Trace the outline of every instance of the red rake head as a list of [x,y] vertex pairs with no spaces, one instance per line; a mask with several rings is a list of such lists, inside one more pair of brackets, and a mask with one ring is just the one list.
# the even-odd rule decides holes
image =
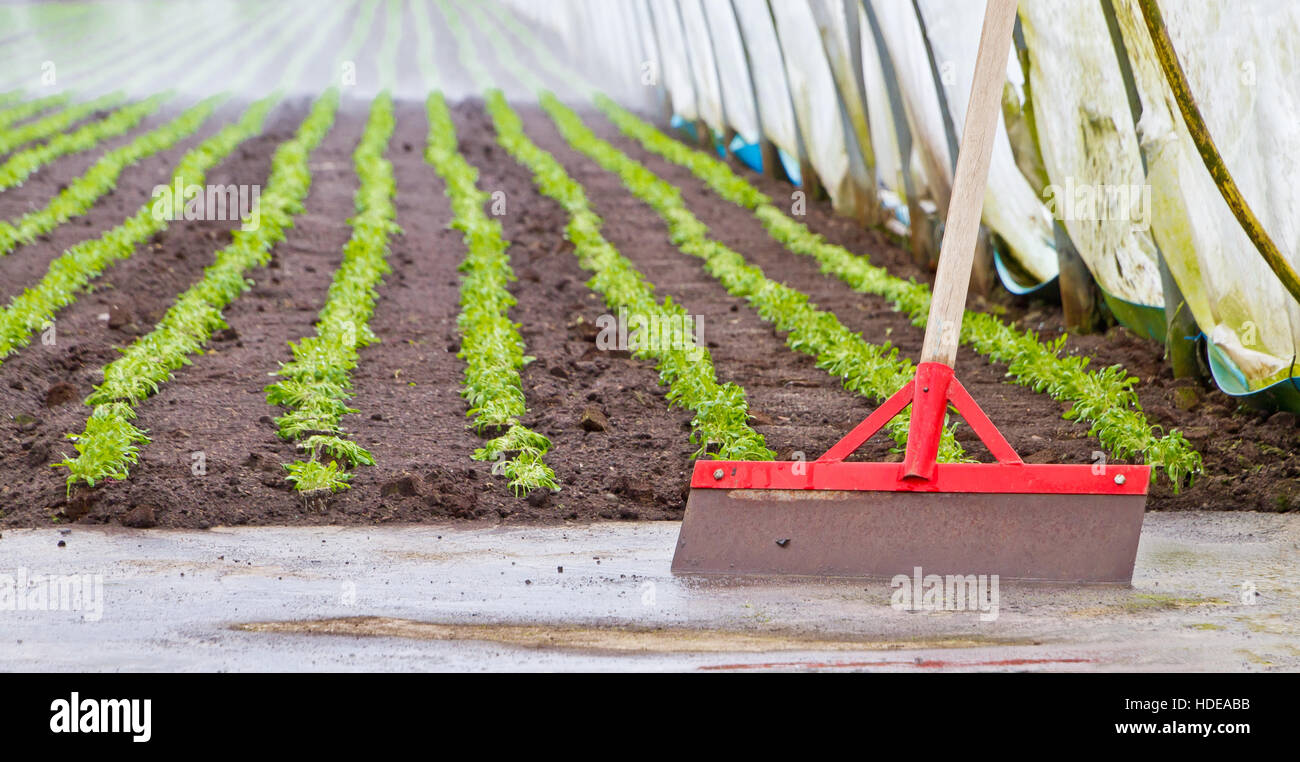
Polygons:
[[[853,490],[929,492],[1099,494],[1146,495],[1151,467],[1144,465],[1072,464],[1025,464],[954,374],[952,368],[940,362],[920,363],[913,379],[815,461],[696,461],[691,488],[734,489]],[[996,459],[996,464],[968,463],[938,464],[936,459],[943,430],[944,416],[951,403]],[[906,452],[902,463],[844,462],[864,443],[911,404],[912,410]]]
[[[922,568],[929,574],[996,574],[1009,579],[1126,584],[1132,579],[1150,473],[1149,466],[1093,464],[1025,464],[944,363],[921,363],[914,378],[820,458],[810,462],[697,461],[672,567],[675,573],[728,574],[783,574],[888,578]],[[947,404],[952,403],[996,458],[997,463],[935,463]],[[844,459],[909,405],[913,407],[906,454],[902,463],[849,462]]]

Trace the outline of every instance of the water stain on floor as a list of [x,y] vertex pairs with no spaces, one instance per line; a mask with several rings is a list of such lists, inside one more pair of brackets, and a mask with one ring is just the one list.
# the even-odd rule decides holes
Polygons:
[[534,649],[568,649],[588,651],[656,653],[754,653],[776,651],[870,651],[930,648],[965,648],[995,645],[1034,645],[1036,641],[959,637],[906,640],[870,640],[824,639],[803,635],[678,628],[642,628],[575,626],[436,623],[397,618],[365,616],[297,621],[243,623],[232,627],[237,631],[298,635],[331,635],[351,637],[391,637],[422,640],[459,641],[483,641]]

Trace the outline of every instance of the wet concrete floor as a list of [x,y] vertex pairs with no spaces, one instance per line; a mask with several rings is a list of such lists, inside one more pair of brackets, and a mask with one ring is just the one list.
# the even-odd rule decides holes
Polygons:
[[1300,516],[1247,513],[1148,514],[1132,588],[1080,587],[1003,582],[965,610],[932,610],[941,600],[921,598],[918,611],[895,607],[899,591],[889,581],[673,577],[668,570],[679,524],[626,522],[555,527],[411,526],[371,528],[217,528],[206,532],[83,527],[6,530],[0,542],[0,670],[338,671],[649,671],[868,670],[923,671],[1012,670],[1183,670],[1256,671],[1300,669]]

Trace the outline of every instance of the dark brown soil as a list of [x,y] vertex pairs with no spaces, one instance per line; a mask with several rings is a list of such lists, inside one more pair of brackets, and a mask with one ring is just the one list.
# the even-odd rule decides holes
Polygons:
[[[124,169],[119,177],[116,187],[103,196],[82,216],[74,218],[39,237],[33,244],[16,248],[8,255],[0,258],[0,303],[5,303],[44,275],[50,262],[76,243],[99,236],[133,214],[149,200],[153,186],[169,182],[172,170],[183,155],[240,115],[239,105],[229,104],[218,109],[195,133],[180,141],[170,149],[160,152]],[[13,220],[28,212],[43,208],[56,193],[81,174],[102,155],[104,148],[59,160],[29,178],[23,185],[0,192],[0,219]],[[149,125],[142,125],[131,132],[128,141]],[[117,139],[107,145],[115,147],[124,139]],[[173,108],[166,109],[173,118],[178,112]]]
[[[523,423],[551,438],[553,457],[548,458],[561,484],[570,485],[528,514],[569,518],[681,518],[690,459],[696,448],[688,442],[690,412],[669,407],[652,365],[621,353],[598,350],[595,342],[597,318],[608,311],[597,294],[584,285],[590,274],[584,272],[563,232],[568,216],[559,205],[535,192],[529,173],[496,146],[491,122],[479,103],[458,106],[455,115],[464,154],[480,171],[479,187],[485,191],[505,193],[506,213],[500,218],[507,238],[513,242],[510,253],[518,280],[512,291],[519,302],[512,311],[530,354],[537,357],[521,374],[531,411]],[[585,427],[581,423],[585,413],[602,424]]]
[[[465,364],[457,358],[458,266],[465,252],[438,177],[422,157],[427,126],[422,103],[401,102],[389,154],[396,173],[398,235],[371,325],[382,341],[363,350],[345,428],[379,463],[354,470],[352,489],[310,506],[288,487],[281,464],[295,458],[294,447],[278,438],[264,389],[293,341],[310,334],[348,235],[356,182],[351,155],[365,123],[366,102],[346,100],[334,129],[312,158],[313,184],[305,209],[267,267],[249,273],[256,285],[225,312],[231,327],[137,410],[151,437],[129,479],[64,496],[63,472],[48,466],[73,450],[63,434],[82,430],[89,409],[81,403],[116,350],[151,328],[175,296],[198,278],[235,223],[174,223],[166,233],[114,267],[58,318],[56,344],[25,347],[0,365],[0,525],[40,525],[57,520],[184,527],[236,524],[363,523],[471,519],[522,523],[680,517],[693,447],[688,441],[690,412],[668,406],[652,364],[596,349],[594,325],[607,308],[589,288],[563,231],[568,215],[535,191],[528,173],[501,150],[479,102],[462,103],[453,110],[464,154],[480,171],[480,189],[505,194],[504,226],[516,275],[513,314],[534,360],[521,373],[530,411],[523,422],[549,437],[561,492],[515,497],[491,466],[468,457],[489,434],[470,431],[459,389]],[[876,402],[850,393],[708,276],[700,261],[682,254],[668,241],[664,223],[605,172],[567,147],[541,112],[527,106],[520,110],[530,134],[584,184],[611,241],[667,295],[701,317],[719,377],[746,387],[756,427],[783,457],[816,457],[867,414]],[[1104,336],[1072,337],[1068,346],[1141,376],[1139,391],[1149,416],[1184,430],[1205,454],[1208,473],[1179,496],[1157,484],[1150,503],[1154,508],[1287,509],[1296,503],[1295,421],[1237,410],[1224,395],[1169,379],[1155,346],[1116,328]],[[860,295],[772,241],[750,215],[718,199],[688,173],[642,152],[593,113],[591,125],[683,190],[687,203],[718,237],[777,279],[799,289],[870,342],[891,342],[914,358],[922,334],[877,298]],[[1003,381],[1005,370],[963,350],[958,368],[964,382],[1027,461],[1087,463],[1101,447],[1083,426],[1061,419],[1062,404]],[[213,130],[215,122],[195,138],[124,173],[119,188],[85,217],[0,260],[0,297],[7,298],[38,278],[60,251],[117,223],[144,202],[182,152]],[[264,183],[272,150],[295,130],[308,105],[300,98],[273,113],[266,134],[248,142],[209,175],[212,183]],[[815,230],[903,276],[922,277],[904,251],[878,232],[861,229],[811,203],[806,222]],[[0,215],[8,218],[47,197],[77,173],[82,160],[57,162],[21,188],[0,194]],[[1060,330],[1058,314],[1049,304],[1007,302],[992,307],[1050,337]],[[860,456],[888,460],[890,442],[877,438]],[[773,196],[789,194],[788,187],[749,175]],[[964,426],[958,433],[972,454],[986,453]]]
[[[0,440],[0,506],[6,523],[39,524],[60,513],[70,520],[91,511],[102,520],[121,517],[132,505],[113,506],[117,500],[112,489],[95,490],[93,500],[66,501],[62,475],[48,465],[74,452],[63,435],[82,431],[90,409],[79,403],[102,378],[101,368],[120,355],[115,350],[150,330],[176,296],[198,278],[216,249],[228,242],[234,222],[178,221],[127,259],[109,268],[95,283],[94,292],[86,294],[56,316],[54,343],[46,344],[39,339],[0,363],[0,409],[6,430]],[[90,224],[71,223],[58,227],[48,239],[18,249],[0,261],[0,280],[6,291],[18,290],[41,277],[49,263],[67,247],[121,222],[149,199],[152,185],[165,180],[186,144],[124,172],[115,191],[85,217]],[[266,132],[247,141],[208,174],[208,183],[265,185],[271,151],[289,137],[305,112],[305,101],[282,106],[271,115]],[[170,485],[150,502],[183,507],[184,490]],[[31,183],[46,186],[47,195],[55,192],[51,176],[43,175]],[[67,384],[75,389],[75,395],[50,392]],[[156,441],[183,434],[153,432]]]
[[[770,447],[785,457],[801,451],[810,460],[831,446],[871,411],[873,404],[842,389],[807,356],[787,350],[783,339],[742,300],[733,297],[703,270],[702,261],[683,254],[668,240],[666,226],[655,213],[622,188],[617,177],[568,148],[548,118],[534,108],[519,108],[528,134],[543,148],[553,154],[586,189],[594,210],[604,219],[604,236],[656,286],[656,293],[682,305],[689,314],[699,316],[719,381],[737,383],[745,389],[756,429],[765,436]],[[873,452],[883,458],[885,448]]]

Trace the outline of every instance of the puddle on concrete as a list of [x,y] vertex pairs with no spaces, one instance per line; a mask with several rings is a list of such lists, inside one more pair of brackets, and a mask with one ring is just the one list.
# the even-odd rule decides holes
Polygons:
[[422,640],[493,642],[526,648],[616,652],[662,653],[754,653],[776,651],[865,651],[948,648],[969,648],[996,645],[1039,645],[1039,641],[1027,639],[994,639],[979,637],[954,637],[907,640],[863,640],[821,639],[807,636],[686,628],[631,628],[568,626],[438,623],[387,617],[348,617],[327,619],[237,624],[232,629],[248,632],[303,635],[331,635],[353,637],[391,637]]
[[1244,615],[1236,617],[1236,621],[1243,623],[1250,631],[1265,634],[1294,636],[1298,633],[1294,624],[1288,621],[1279,613],[1260,613]]
[[1126,616],[1155,613],[1171,613],[1197,609],[1203,607],[1216,607],[1233,605],[1232,601],[1221,598],[1194,596],[1178,596],[1169,594],[1133,591],[1125,596],[1123,600],[1113,603],[1078,608],[1066,612],[1069,616],[1092,619],[1103,618],[1121,618]]

